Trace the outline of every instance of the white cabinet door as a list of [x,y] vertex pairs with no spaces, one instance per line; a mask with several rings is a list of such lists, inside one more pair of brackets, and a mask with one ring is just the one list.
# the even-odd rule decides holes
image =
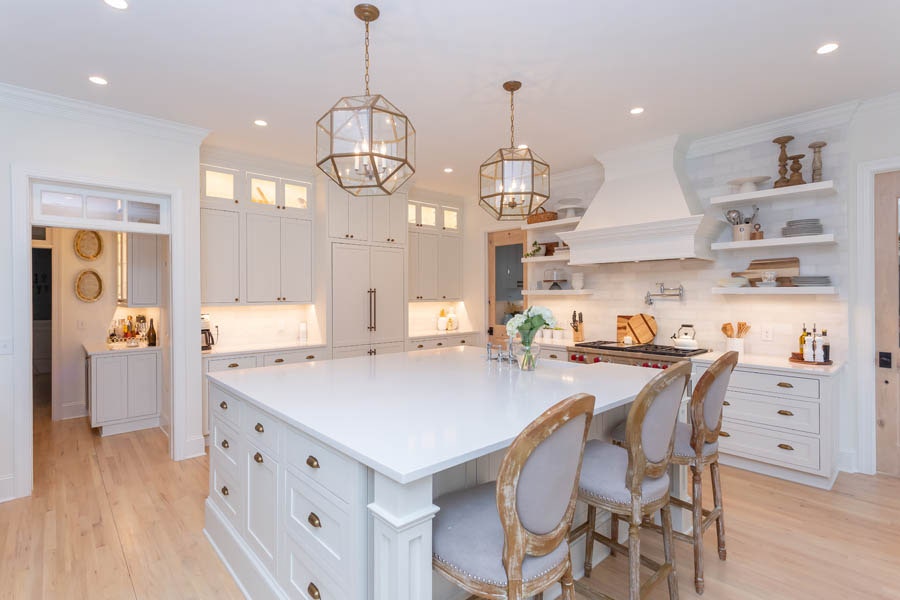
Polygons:
[[402,250],[398,248],[391,248],[371,247],[371,283],[374,294],[374,308],[372,342],[387,342],[404,340],[404,311],[405,297],[403,288],[405,279],[404,266],[404,258]]
[[159,389],[158,356],[156,352],[149,352],[145,353],[131,354],[127,356],[127,417],[144,417],[156,415],[159,411]]
[[349,194],[345,192],[333,184],[329,183],[327,200],[328,204],[328,229],[329,237],[349,239]]
[[310,302],[312,298],[312,230],[311,221],[286,218],[281,218],[281,248],[280,252],[281,266],[280,270],[281,288],[281,296],[285,302]]
[[248,213],[246,217],[246,259],[247,303],[277,303],[281,297],[281,221],[280,217]]
[[374,242],[391,243],[393,239],[391,233],[391,208],[392,196],[376,196],[370,198],[371,220],[371,234],[370,239]]
[[417,232],[409,232],[408,257],[409,280],[408,283],[408,300],[413,301],[422,299],[420,284],[418,276],[419,266],[419,242],[421,235]]
[[240,301],[240,245],[239,212],[201,208],[201,304],[233,304]]
[[159,254],[156,235],[129,233],[127,238],[128,246],[127,262],[128,276],[128,305],[132,307],[138,307],[159,306],[159,301],[158,266]]
[[407,194],[396,193],[389,197],[390,208],[389,211],[389,231],[388,235],[393,242],[401,246],[406,244],[406,239],[408,231],[407,218],[408,211],[407,210],[408,205]]
[[418,262],[417,267],[418,271],[417,278],[420,299],[438,299],[438,239],[438,235],[420,234],[418,244]]
[[270,571],[274,571],[277,533],[277,497],[278,465],[267,453],[249,444],[246,454],[245,467],[247,471],[246,512],[246,524],[247,540],[257,555]]
[[358,197],[348,194],[348,229],[351,239],[365,241],[369,239],[368,233],[369,229],[369,208],[370,202],[368,197]]
[[439,237],[438,252],[438,265],[437,298],[442,299],[459,299],[461,295],[461,238],[456,236],[443,236]]
[[332,251],[332,299],[333,346],[338,347],[368,344],[370,340],[370,329],[372,314],[369,267],[369,247],[344,244],[333,244]]
[[106,356],[93,358],[92,375],[91,380],[93,388],[93,395],[91,403],[92,410],[91,419],[93,427],[127,418],[127,355],[120,356]]

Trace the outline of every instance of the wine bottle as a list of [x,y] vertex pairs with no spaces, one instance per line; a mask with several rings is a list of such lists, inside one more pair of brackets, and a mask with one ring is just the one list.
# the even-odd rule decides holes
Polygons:
[[157,333],[154,327],[154,323],[151,317],[149,328],[147,332],[147,338],[148,346],[153,347],[157,346]]
[[799,338],[799,349],[800,355],[804,353],[807,331],[805,323],[804,322],[802,332]]

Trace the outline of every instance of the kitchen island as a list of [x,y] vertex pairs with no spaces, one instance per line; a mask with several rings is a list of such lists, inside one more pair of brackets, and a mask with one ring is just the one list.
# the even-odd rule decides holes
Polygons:
[[[475,483],[467,465],[506,447],[527,424],[558,401],[581,391],[596,396],[595,415],[629,403],[658,371],[614,364],[581,365],[557,361],[542,361],[535,372],[522,372],[515,366],[486,360],[483,348],[459,347],[210,374],[210,407],[214,411],[210,452],[210,494],[206,504],[206,533],[248,597],[329,599],[424,600],[432,599],[431,522],[438,509],[431,501],[440,493]],[[451,483],[436,476],[461,470]]]

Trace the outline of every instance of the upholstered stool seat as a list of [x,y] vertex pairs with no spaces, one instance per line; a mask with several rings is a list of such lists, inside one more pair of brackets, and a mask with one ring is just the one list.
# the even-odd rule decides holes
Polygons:
[[[503,555],[504,533],[497,507],[495,482],[489,482],[476,487],[443,495],[434,501],[441,508],[433,522],[433,548],[434,560],[457,574],[485,583],[503,587],[507,585],[507,575],[502,561]],[[524,582],[530,582],[551,571],[567,560],[569,550],[567,540],[562,540],[555,550],[543,556],[526,556],[522,563],[522,577]]]
[[[677,422],[675,432],[675,442],[673,450],[673,462],[678,462],[674,459],[681,458],[695,458],[696,454],[691,445],[692,428],[688,423]],[[617,444],[624,445],[625,441],[626,422],[624,420],[611,431],[611,439]],[[717,453],[718,449],[718,442],[703,444],[703,456],[711,456]]]
[[[629,458],[628,453],[624,448],[592,439],[585,446],[579,490],[580,495],[630,507],[632,495],[626,484],[626,476]],[[666,496],[669,488],[669,475],[665,474],[656,478],[645,477],[641,484],[641,502],[644,504],[656,502]]]

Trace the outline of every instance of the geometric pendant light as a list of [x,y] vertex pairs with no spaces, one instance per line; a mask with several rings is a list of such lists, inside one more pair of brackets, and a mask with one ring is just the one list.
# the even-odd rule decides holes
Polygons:
[[523,220],[540,207],[549,197],[549,165],[528,147],[523,145],[517,147],[515,141],[515,130],[514,93],[522,87],[519,81],[506,81],[502,88],[510,93],[510,147],[500,148],[480,166],[480,206],[498,220]]
[[342,97],[317,123],[317,166],[343,189],[356,196],[391,195],[415,173],[415,129],[405,114],[381,95],[369,95],[369,24],[380,15],[378,8],[370,4],[360,4],[355,7],[354,14],[365,23],[365,95]]

